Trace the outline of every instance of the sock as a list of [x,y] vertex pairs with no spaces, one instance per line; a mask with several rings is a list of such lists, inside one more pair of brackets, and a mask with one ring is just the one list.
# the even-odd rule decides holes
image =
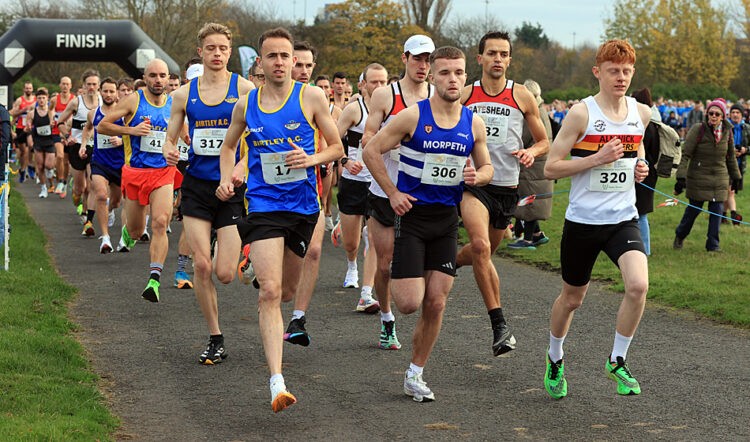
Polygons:
[[559,338],[555,337],[550,331],[550,335],[549,352],[548,350],[549,357],[552,362],[556,362],[562,359],[564,354],[562,346],[566,336]]
[[88,211],[87,209],[87,222],[93,222],[93,219],[95,215],[95,210],[93,210],[89,209]]
[[210,335],[210,340],[213,342],[219,342],[223,343],[224,339],[223,338],[223,334],[219,334],[217,335]]
[[150,279],[153,279],[157,281],[160,281],[160,276],[163,269],[163,265],[162,263],[158,263],[152,262],[150,265]]
[[506,322],[503,315],[502,308],[497,308],[492,310],[488,311],[488,315],[489,315],[492,326],[493,329],[497,329]]
[[352,261],[348,261],[348,270],[357,270],[357,263],[356,259]]
[[366,255],[370,247],[369,242],[368,230],[367,226],[365,226],[362,231],[362,237],[364,241],[364,254]]
[[412,374],[421,375],[423,372],[423,367],[418,366],[413,363],[410,363],[409,370]]
[[395,321],[395,317],[392,312],[393,311],[390,311],[386,313],[381,310],[381,322],[388,322]]
[[622,335],[616,332],[612,352],[610,357],[610,361],[616,362],[618,356],[623,358],[625,361],[627,354],[628,349],[633,337],[627,337]]
[[150,218],[150,215],[146,215],[145,218],[145,223],[144,232],[147,231],[148,226]]
[[292,320],[296,319],[300,319],[305,316],[305,311],[299,310],[294,310],[292,313]]
[[185,272],[186,267],[189,261],[189,256],[180,254],[179,256],[178,254],[177,267],[177,272]]
[[372,297],[372,287],[370,286],[363,286],[361,292],[361,296],[362,298],[367,297]]
[[270,385],[272,385],[275,383],[281,381],[279,382],[284,383],[284,379],[282,374],[279,373],[279,374],[272,375],[270,379]]

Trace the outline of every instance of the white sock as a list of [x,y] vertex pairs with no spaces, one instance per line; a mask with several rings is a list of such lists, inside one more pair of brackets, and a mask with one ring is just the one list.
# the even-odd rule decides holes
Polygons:
[[368,230],[367,226],[365,226],[362,231],[362,237],[364,241],[364,254],[366,255],[369,249],[369,241]]
[[357,270],[357,263],[356,259],[352,261],[348,261],[348,270]]
[[272,375],[270,379],[270,384],[272,387],[275,383],[280,382],[283,384],[284,383],[284,379],[282,374],[279,373],[279,374]]
[[144,233],[147,230],[150,218],[150,215],[146,215],[145,218],[145,222]]
[[305,316],[305,311],[299,310],[294,310],[292,313],[292,320],[297,319],[299,319]]
[[381,322],[386,322],[395,321],[395,317],[391,310],[390,311],[386,313],[381,310]]
[[370,286],[363,286],[361,292],[361,297],[363,298],[368,297],[372,297],[372,287]]
[[566,336],[559,338],[555,337],[550,331],[549,337],[550,335],[549,352],[548,350],[549,357],[552,362],[556,362],[562,359],[564,354],[562,346]]
[[616,362],[617,356],[622,357],[625,361],[627,354],[628,349],[633,337],[627,337],[622,335],[617,332],[616,331],[615,336],[614,343],[610,359],[612,362]]
[[410,363],[409,370],[412,374],[421,375],[423,372],[423,367],[418,366],[413,363]]

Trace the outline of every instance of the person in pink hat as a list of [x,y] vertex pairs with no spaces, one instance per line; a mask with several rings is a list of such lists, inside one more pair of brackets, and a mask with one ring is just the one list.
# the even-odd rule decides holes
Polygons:
[[709,103],[706,108],[706,117],[703,121],[692,126],[688,132],[683,147],[683,156],[677,171],[677,179],[674,189],[675,196],[681,194],[684,190],[690,203],[686,208],[682,218],[676,229],[673,249],[682,249],[685,238],[689,235],[695,220],[705,203],[708,201],[709,223],[705,247],[708,252],[720,252],[719,241],[720,215],[723,211],[723,202],[726,197],[730,184],[734,188],[740,180],[741,176],[735,157],[732,125],[727,119],[728,114],[725,100],[717,98]]

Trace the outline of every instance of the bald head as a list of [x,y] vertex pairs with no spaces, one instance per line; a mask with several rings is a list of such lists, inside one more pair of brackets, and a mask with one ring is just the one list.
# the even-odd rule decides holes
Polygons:
[[144,78],[148,91],[155,96],[159,96],[163,94],[164,90],[168,83],[169,73],[167,65],[163,60],[154,58],[146,64],[144,71]]

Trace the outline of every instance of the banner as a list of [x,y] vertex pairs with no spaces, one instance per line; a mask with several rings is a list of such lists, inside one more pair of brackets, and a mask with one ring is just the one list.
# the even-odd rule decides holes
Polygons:
[[242,77],[247,78],[250,69],[254,63],[258,55],[257,51],[253,48],[249,46],[244,45],[238,47],[238,51],[240,56],[241,63]]

